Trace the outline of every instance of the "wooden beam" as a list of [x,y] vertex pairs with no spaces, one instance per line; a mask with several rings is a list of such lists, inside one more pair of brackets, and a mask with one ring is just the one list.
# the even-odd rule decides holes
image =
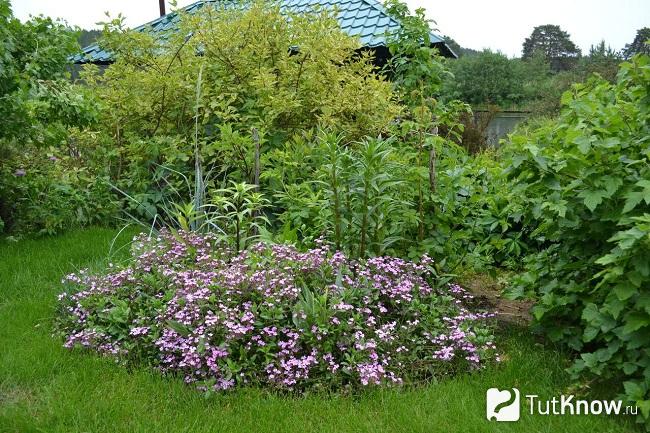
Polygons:
[[160,16],[162,16],[166,15],[165,4],[165,0],[159,0]]

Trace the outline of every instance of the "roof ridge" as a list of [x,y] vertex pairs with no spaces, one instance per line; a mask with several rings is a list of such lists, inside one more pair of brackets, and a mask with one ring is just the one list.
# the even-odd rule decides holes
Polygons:
[[[335,9],[339,6],[344,7],[337,18],[343,31],[351,35],[359,37],[365,47],[387,46],[389,35],[394,29],[401,27],[401,22],[396,18],[391,16],[380,0],[273,0],[278,6],[290,9],[294,6],[300,9],[304,6],[322,6],[328,8],[332,5]],[[174,26],[180,13],[184,12],[193,14],[206,7],[231,4],[241,1],[248,2],[255,0],[197,0],[183,7],[178,8],[137,27],[131,28],[132,31],[143,32],[150,28],[154,34],[165,30],[170,26]],[[88,60],[101,56],[101,61],[110,61],[110,53],[106,52],[97,41],[92,44],[82,48],[81,52],[73,57],[73,61],[81,63],[94,60]],[[442,36],[430,31],[430,44],[439,44],[454,57],[458,57],[446,44]],[[353,22],[360,22],[356,27],[344,27],[341,20],[347,21],[351,17]],[[347,9],[353,4],[357,5],[357,10],[365,10],[367,14],[360,13],[354,14],[352,10]],[[372,24],[366,25],[369,21],[368,15],[378,13],[381,17],[371,20]],[[372,27],[368,33],[368,27]],[[383,23],[378,26],[379,21]]]
[[[128,30],[135,31],[139,31],[144,29],[160,21],[169,15],[173,14],[177,14],[180,9],[186,11],[199,4],[215,1],[213,0],[198,0],[190,4],[175,10],[173,10],[165,14],[138,26]],[[99,43],[96,41],[86,47],[82,47],[82,53],[89,49],[95,47],[95,46],[99,48]]]
[[209,1],[214,1],[212,0],[198,0],[188,5],[175,10],[173,10],[146,23],[133,28],[130,30],[137,31],[144,29],[148,26],[160,21],[164,18],[168,16],[174,14],[178,14],[179,10],[187,11],[192,8],[200,4],[203,4]]

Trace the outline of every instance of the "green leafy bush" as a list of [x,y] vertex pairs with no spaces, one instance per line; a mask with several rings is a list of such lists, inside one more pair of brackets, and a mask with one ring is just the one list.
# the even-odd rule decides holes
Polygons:
[[[282,12],[276,4],[252,1],[244,8],[223,7],[215,4],[206,5],[199,14],[180,16],[181,31],[168,35],[168,39],[161,41],[148,34],[125,30],[119,20],[109,23],[101,44],[115,54],[116,61],[101,74],[92,67],[84,74],[104,103],[102,123],[118,147],[135,138],[147,139],[157,135],[179,136],[189,143],[193,143],[197,107],[200,111],[201,137],[207,138],[203,156],[207,167],[240,172],[239,181],[251,181],[250,165],[251,151],[251,128],[256,127],[265,146],[275,146],[294,133],[313,128],[319,124],[336,126],[351,136],[359,137],[371,132],[375,134],[387,126],[400,109],[394,103],[390,84],[375,72],[368,56],[355,54],[360,47],[359,41],[344,34],[332,14],[326,11],[309,10],[302,14]],[[195,91],[198,73],[202,70],[201,97],[197,104]]]
[[[523,226],[523,201],[511,188],[496,153],[490,151],[470,156],[463,148],[439,137],[428,137],[437,154],[436,192],[429,193],[429,167],[418,162],[418,152],[406,143],[396,139],[383,140],[371,139],[345,145],[336,134],[321,131],[311,142],[299,138],[268,154],[268,164],[274,168],[264,172],[264,180],[277,191],[272,200],[276,226],[289,237],[283,240],[299,241],[306,246],[312,246],[315,239],[323,235],[339,249],[354,257],[371,256],[385,254],[414,258],[426,253],[438,258],[437,266],[444,270],[459,269],[478,270],[491,269],[498,266],[513,269],[520,267],[520,258],[536,245],[527,228]],[[423,213],[418,212],[419,184],[422,189]],[[423,237],[419,238],[419,225],[424,227]]]
[[597,378],[624,381],[621,391],[639,407],[640,412],[647,420],[650,413],[650,119],[650,65],[648,56],[640,56],[622,65],[615,85],[596,77],[564,94],[562,114],[556,122],[550,122],[529,134],[512,136],[509,175],[516,193],[525,199],[526,211],[523,220],[544,248],[526,259],[526,272],[515,281],[513,296],[531,295],[538,301],[533,310],[535,318],[553,340],[565,343],[581,353],[571,370],[576,374],[586,374]]
[[114,209],[105,181],[95,177],[95,172],[83,165],[79,149],[69,141],[68,128],[90,125],[96,118],[97,109],[93,96],[88,90],[69,82],[68,56],[77,52],[76,34],[61,22],[42,17],[33,17],[23,23],[13,17],[8,1],[0,0],[0,119],[0,202],[0,231],[31,232],[52,234],[68,227],[96,223],[113,214]]
[[117,214],[118,209],[107,180],[83,165],[79,158],[64,155],[55,148],[43,149],[24,149],[18,154],[12,154],[0,168],[0,196],[4,203],[0,208],[0,216],[6,221],[6,229],[12,233],[29,234],[54,234],[66,229],[110,222]]
[[466,56],[449,63],[450,70],[454,75],[453,79],[446,80],[443,92],[444,97],[461,100],[476,106],[497,105],[503,108],[508,108],[521,102],[524,96],[524,81],[523,71],[518,62],[510,59],[502,53],[485,50],[475,55]]
[[503,172],[503,167],[497,152],[487,151],[474,155],[468,155],[464,149],[454,145],[440,146],[439,155],[438,184],[436,194],[432,196],[433,211],[426,215],[426,226],[431,228],[422,242],[410,251],[411,255],[424,251],[439,259],[446,270],[486,271],[490,272],[496,268],[517,269],[521,266],[520,259],[536,244],[530,237],[530,230],[523,224],[523,201],[512,189]]
[[62,23],[49,18],[33,17],[24,23],[13,17],[9,2],[5,0],[0,0],[0,119],[0,148],[16,140],[22,147],[27,143],[58,145],[65,136],[65,127],[86,124],[92,121],[96,113],[92,100],[84,90],[69,83],[68,58],[79,49],[74,32]]

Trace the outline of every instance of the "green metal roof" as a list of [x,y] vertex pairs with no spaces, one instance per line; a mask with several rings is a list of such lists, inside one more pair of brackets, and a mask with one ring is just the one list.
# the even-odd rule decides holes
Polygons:
[[[359,36],[362,46],[372,48],[386,46],[386,34],[399,27],[399,23],[387,14],[383,6],[376,0],[280,0],[281,9],[293,12],[308,12],[315,6],[337,9],[339,22],[343,31],[352,36]],[[83,49],[81,54],[73,56],[72,61],[76,63],[96,63],[103,64],[112,62],[112,55],[95,43]],[[133,29],[137,31],[150,31],[163,34],[176,28],[180,18],[177,12],[172,12],[151,22]],[[208,5],[224,7],[233,6],[238,3],[234,0],[202,0],[180,9],[192,15]],[[441,37],[432,33],[430,37],[432,44],[438,47],[442,55],[449,57],[456,57],[455,53],[446,45]]]

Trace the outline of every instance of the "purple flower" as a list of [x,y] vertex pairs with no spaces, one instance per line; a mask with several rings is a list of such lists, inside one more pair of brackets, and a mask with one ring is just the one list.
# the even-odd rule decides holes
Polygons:
[[18,177],[22,177],[26,175],[26,171],[23,169],[17,169],[14,173],[14,175]]
[[[60,306],[59,330],[65,335],[65,347],[82,347],[127,362],[137,362],[146,356],[164,373],[177,374],[199,389],[220,391],[253,383],[284,390],[301,391],[310,387],[367,386],[391,386],[430,378],[432,368],[450,372],[479,368],[498,357],[490,330],[481,323],[492,317],[491,313],[472,312],[465,306],[471,295],[457,284],[435,290],[426,266],[432,260],[425,257],[418,263],[391,257],[379,257],[358,261],[349,260],[342,252],[331,252],[323,241],[314,249],[302,252],[289,245],[257,244],[237,254],[222,246],[214,235],[162,232],[156,237],[138,236],[133,241],[133,261],[125,266],[113,265],[101,276],[83,270],[63,278],[67,289],[58,299]],[[129,325],[129,338],[123,339],[125,317]]]
[[150,328],[146,326],[142,326],[144,327],[135,327],[130,330],[129,335],[134,336],[140,336],[148,334]]

